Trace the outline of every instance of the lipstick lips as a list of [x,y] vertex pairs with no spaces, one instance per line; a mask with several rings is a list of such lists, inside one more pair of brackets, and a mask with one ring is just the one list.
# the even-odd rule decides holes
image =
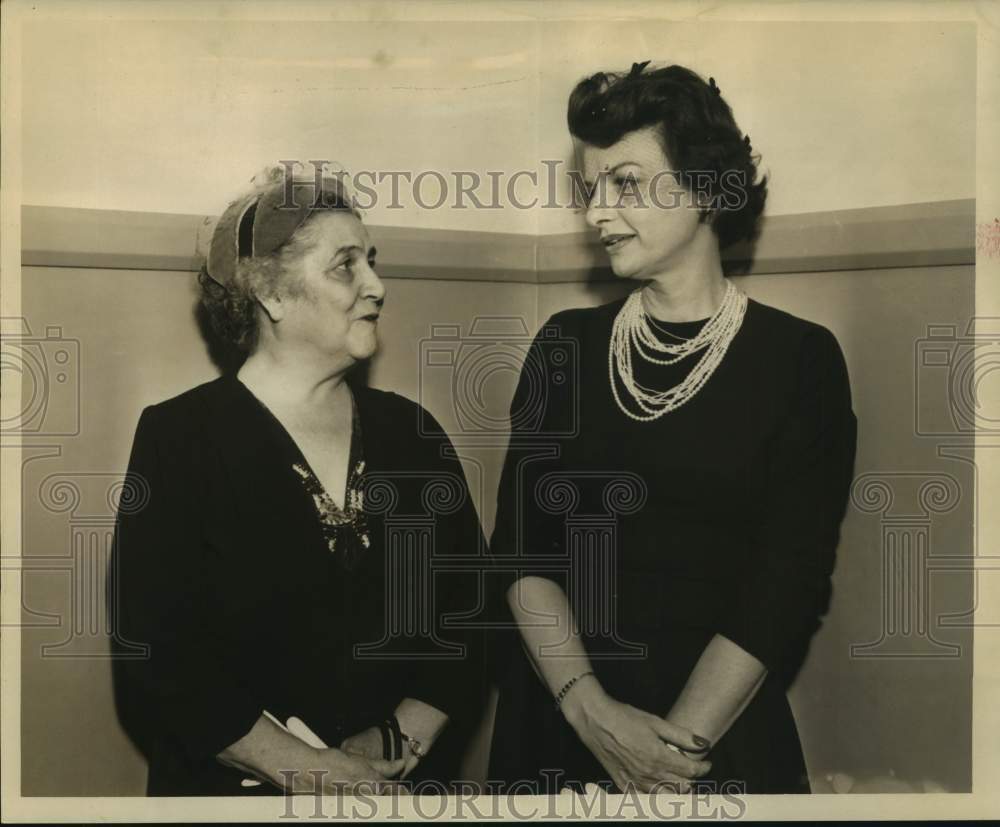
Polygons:
[[615,252],[620,249],[632,239],[636,234],[609,234],[601,237],[601,241],[605,248],[609,252]]

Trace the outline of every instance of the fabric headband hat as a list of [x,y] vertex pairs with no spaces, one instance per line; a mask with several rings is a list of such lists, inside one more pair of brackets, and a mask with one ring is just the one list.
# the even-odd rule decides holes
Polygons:
[[282,176],[231,203],[215,225],[207,257],[206,271],[212,279],[223,286],[230,286],[235,276],[237,263],[242,258],[266,256],[278,251],[315,210],[348,210],[355,214],[350,195],[340,177],[300,178]]

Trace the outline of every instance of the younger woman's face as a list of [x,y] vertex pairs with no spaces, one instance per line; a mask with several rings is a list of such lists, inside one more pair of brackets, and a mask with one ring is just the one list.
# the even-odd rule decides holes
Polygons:
[[376,328],[386,289],[374,269],[376,251],[362,222],[349,211],[326,211],[312,217],[301,231],[306,234],[307,250],[299,260],[298,287],[286,300],[286,311],[282,324],[284,335],[293,337],[309,349],[317,349],[333,363],[343,361],[351,363],[370,358],[377,349]]
[[691,242],[699,228],[699,213],[690,192],[677,181],[653,127],[626,133],[618,142],[606,149],[583,143],[579,148],[584,180],[588,189],[587,223],[598,230],[615,274],[622,278],[647,279],[666,271]]

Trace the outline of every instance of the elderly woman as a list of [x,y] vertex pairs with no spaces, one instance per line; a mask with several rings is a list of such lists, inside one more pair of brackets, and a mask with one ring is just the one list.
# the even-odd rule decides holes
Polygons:
[[[405,776],[443,781],[455,773],[459,745],[438,739],[449,720],[472,717],[482,674],[475,637],[452,624],[443,629],[443,615],[476,609],[477,588],[462,572],[429,570],[452,555],[476,556],[483,546],[478,519],[449,440],[426,411],[401,396],[365,387],[352,380],[351,369],[372,357],[385,293],[368,233],[336,178],[310,182],[275,175],[227,208],[215,230],[206,267],[201,274],[202,300],[218,330],[247,354],[241,368],[141,412],[128,475],[141,507],[120,510],[115,549],[117,682],[122,721],[149,757],[149,795],[234,794],[346,790],[363,781],[385,791]],[[137,644],[148,647],[145,658],[126,658]]]
[[[856,425],[845,363],[836,339],[827,328],[747,298],[724,273],[719,250],[755,235],[767,194],[750,149],[717,85],[678,65],[652,70],[638,63],[627,73],[599,73],[580,82],[569,98],[568,120],[582,163],[587,193],[586,221],[599,235],[616,277],[638,283],[627,297],[601,306],[555,313],[530,351],[511,410],[519,411],[538,395],[539,377],[549,377],[539,417],[518,415],[501,484],[492,552],[515,575],[506,595],[527,654],[515,647],[498,708],[490,775],[500,780],[603,784],[642,789],[728,783],[749,793],[808,792],[809,786],[800,742],[785,691],[827,606],[834,556],[853,471]],[[568,343],[577,363],[546,358],[554,343]]]

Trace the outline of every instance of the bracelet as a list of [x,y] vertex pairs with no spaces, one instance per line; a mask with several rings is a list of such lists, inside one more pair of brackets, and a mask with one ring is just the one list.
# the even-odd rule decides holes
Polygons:
[[379,725],[379,729],[382,741],[382,756],[384,760],[391,760],[392,756],[392,742],[389,728],[386,721],[382,721]]
[[426,754],[423,749],[420,741],[413,737],[403,734],[402,736],[406,741],[412,754],[419,760],[423,759]]
[[384,720],[379,726],[382,737],[383,749],[383,759],[388,760],[397,760],[403,756],[403,743],[405,742],[414,756],[419,760],[424,758],[426,754],[419,740],[402,732],[397,717],[394,715]]
[[381,723],[379,728],[382,736],[383,752],[383,758],[386,760],[396,760],[402,757],[402,746],[404,738],[401,732],[398,721],[394,715]]
[[568,681],[557,694],[555,700],[555,709],[560,709],[561,703],[574,685],[581,679],[590,675],[594,675],[594,671],[587,671]]

